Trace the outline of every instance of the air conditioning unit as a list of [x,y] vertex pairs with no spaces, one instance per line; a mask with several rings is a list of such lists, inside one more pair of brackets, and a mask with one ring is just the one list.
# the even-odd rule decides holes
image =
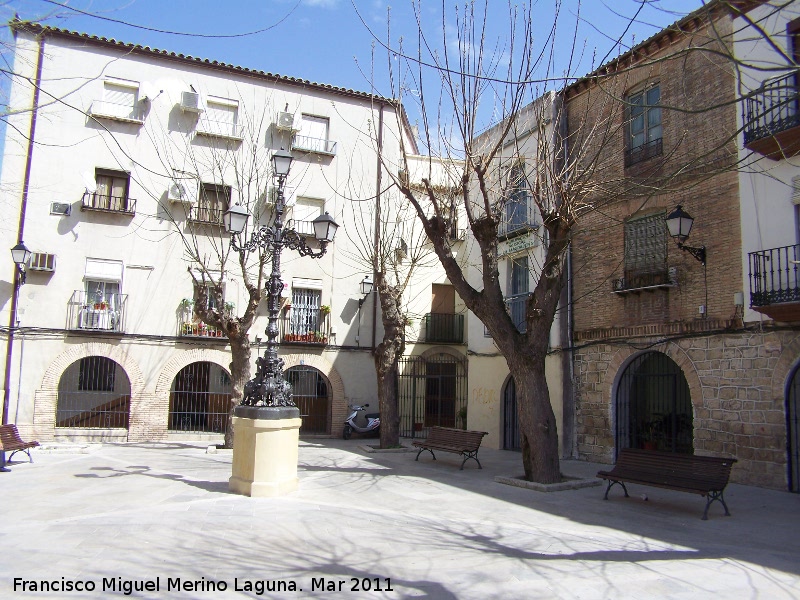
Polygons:
[[55,271],[56,261],[56,255],[42,252],[33,252],[29,260],[28,267],[30,270],[50,272]]
[[71,206],[69,203],[53,202],[52,201],[51,206],[50,214],[55,215],[69,216],[71,213]]
[[182,203],[193,204],[195,201],[195,195],[191,184],[186,181],[173,181],[168,188],[168,201],[176,203]]
[[276,126],[277,129],[283,131],[297,131],[294,125],[294,114],[289,112],[279,112],[277,117]]
[[197,113],[203,112],[202,102],[199,94],[195,92],[183,91],[182,93],[180,106],[183,111]]
[[616,291],[621,291],[625,289],[626,281],[625,283],[625,278],[621,278],[613,280],[613,290]]

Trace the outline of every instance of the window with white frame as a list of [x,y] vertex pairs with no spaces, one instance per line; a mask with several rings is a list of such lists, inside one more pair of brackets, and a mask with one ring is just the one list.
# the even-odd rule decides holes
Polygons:
[[[216,286],[211,283],[196,283],[194,287],[194,297],[195,307],[208,310],[217,310],[220,305],[215,292]],[[224,293],[225,289],[223,284],[221,288],[221,296],[220,300],[224,303]],[[200,303],[203,295],[205,296],[205,304]],[[205,291],[205,294],[200,293]]]
[[98,168],[95,172],[95,181],[96,189],[90,198],[85,198],[84,205],[88,208],[117,212],[130,212],[129,201],[129,191],[130,175],[126,172]]
[[295,135],[292,145],[293,149],[303,150],[311,152],[330,154],[334,154],[335,144],[329,141],[329,118],[306,114],[302,114],[301,117],[299,132]]
[[518,162],[509,169],[503,212],[503,218],[501,222],[499,234],[503,236],[508,236],[516,232],[524,230],[529,223],[529,189],[525,171],[525,163]]
[[137,122],[141,121],[142,117],[138,104],[139,83],[115,78],[104,80],[103,100],[97,100],[92,103],[91,113],[95,116]]
[[507,307],[513,321],[519,331],[524,332],[526,328],[525,317],[527,299],[529,295],[530,275],[528,256],[524,255],[508,260],[508,266],[509,272],[508,277],[509,287],[509,294],[506,300]]
[[301,197],[297,197],[292,210],[292,218],[294,230],[303,235],[314,235],[313,220],[323,214],[324,200]]
[[199,122],[197,132],[204,135],[230,138],[241,139],[241,133],[238,124],[238,101],[213,97],[209,97],[206,101],[206,105],[204,113]]

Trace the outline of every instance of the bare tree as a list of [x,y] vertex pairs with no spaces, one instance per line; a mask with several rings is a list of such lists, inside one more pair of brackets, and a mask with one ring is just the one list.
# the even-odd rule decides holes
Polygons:
[[[526,479],[549,483],[560,480],[558,434],[545,373],[551,328],[561,302],[572,238],[593,223],[586,215],[599,214],[605,206],[625,201],[644,206],[679,189],[685,190],[717,174],[737,169],[733,78],[729,72],[730,87],[720,98],[703,97],[686,84],[681,101],[658,109],[692,112],[701,120],[719,112],[732,127],[719,127],[702,142],[687,135],[646,168],[638,169],[634,177],[620,169],[620,148],[632,116],[625,94],[632,82],[647,81],[664,61],[707,61],[709,70],[729,71],[733,60],[720,6],[712,7],[674,29],[669,39],[681,42],[652,54],[628,52],[570,87],[562,87],[572,65],[561,78],[553,74],[557,19],[544,46],[535,46],[531,22],[541,18],[532,2],[503,14],[508,24],[504,46],[486,40],[486,24],[492,15],[487,2],[480,8],[470,3],[454,15],[455,27],[444,27],[438,45],[427,38],[417,6],[419,55],[405,58],[410,66],[405,76],[396,80],[396,96],[411,88],[420,101],[423,143],[440,164],[452,164],[448,175],[459,192],[457,200],[475,243],[474,261],[455,256],[448,232],[455,216],[451,206],[436,193],[431,179],[423,176],[424,190],[419,190],[399,176],[393,180],[414,209],[450,281],[467,307],[483,322],[505,360],[515,383],[523,464]],[[537,215],[521,216],[527,225],[537,224],[538,249],[527,252],[534,262],[535,286],[516,316],[504,297],[498,260],[501,237],[518,218],[520,193],[531,199]],[[583,86],[592,87],[591,95],[572,101]],[[488,120],[496,124],[483,132],[480,124]],[[407,151],[400,170],[409,168]]]

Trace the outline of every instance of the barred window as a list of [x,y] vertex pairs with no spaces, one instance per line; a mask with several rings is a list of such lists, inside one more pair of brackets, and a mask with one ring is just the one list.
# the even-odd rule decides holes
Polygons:
[[626,222],[624,228],[624,256],[626,277],[654,273],[665,272],[667,268],[667,233],[664,211],[643,217],[633,218]]
[[106,357],[100,356],[90,356],[81,359],[79,365],[79,372],[78,391],[103,391],[110,392],[114,390],[116,370],[116,363],[112,360]]

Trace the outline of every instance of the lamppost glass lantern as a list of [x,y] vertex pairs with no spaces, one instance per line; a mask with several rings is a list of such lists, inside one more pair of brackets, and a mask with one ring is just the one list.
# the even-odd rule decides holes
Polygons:
[[11,249],[12,258],[13,262],[17,265],[17,267],[21,268],[27,263],[31,256],[31,251],[26,247],[22,241],[21,241]]
[[285,179],[288,175],[293,159],[292,154],[282,148],[279,150],[274,152],[271,158],[274,175],[280,179]]
[[361,293],[365,295],[365,296],[371,293],[373,288],[373,282],[370,276],[368,274],[361,282]]
[[683,210],[680,204],[671,214],[667,216],[666,221],[670,236],[682,243],[688,238],[691,231],[694,219],[687,213]]
[[319,216],[312,221],[316,239],[321,242],[332,242],[339,226],[329,214],[326,211],[324,214]]
[[223,219],[225,228],[228,233],[241,234],[245,228],[250,215],[246,209],[237,203],[237,204],[227,210],[224,214]]

